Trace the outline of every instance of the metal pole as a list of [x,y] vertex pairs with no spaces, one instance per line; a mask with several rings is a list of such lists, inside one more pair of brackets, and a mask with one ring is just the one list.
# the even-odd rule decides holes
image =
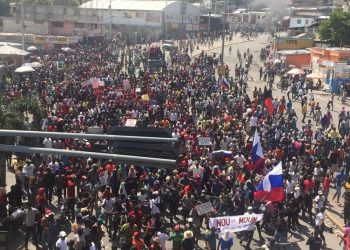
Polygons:
[[183,31],[184,19],[184,0],[182,0],[181,7],[181,22],[180,37],[180,54],[182,51],[183,35]]
[[0,136],[10,136],[33,137],[38,137],[45,138],[43,137],[54,138],[70,138],[98,140],[114,140],[133,141],[156,142],[175,142],[179,140],[176,138],[170,138],[152,137],[130,136],[115,135],[97,134],[70,133],[52,132],[31,131],[15,130],[4,130],[0,129]]
[[168,1],[166,0],[165,16],[164,21],[165,19],[165,39],[167,39],[168,30],[167,15],[167,9]]
[[112,38],[112,0],[110,0],[109,11],[110,25],[109,23],[110,27],[110,33]]
[[21,3],[21,18],[22,34],[22,50],[26,49],[25,48],[24,43],[24,0],[22,0]]
[[211,17],[211,11],[209,12],[208,23],[208,33],[210,33]]
[[[105,153],[101,153],[82,151],[65,150],[61,149],[43,148],[36,147],[18,146],[12,145],[0,144],[0,152],[16,152],[34,154],[55,155],[64,155],[78,157],[89,157],[101,159],[113,159],[122,162],[126,164],[136,164],[140,163],[143,164],[148,163],[152,165],[153,164],[160,166],[164,165],[165,167],[174,166],[176,165],[176,160],[156,158],[145,157],[129,155],[111,154]],[[0,167],[5,167],[4,165]]]
[[222,38],[222,42],[221,59],[221,65],[225,64],[224,63],[224,53],[225,39],[225,35],[226,21],[227,5],[227,0],[225,0],[225,7],[223,21]]

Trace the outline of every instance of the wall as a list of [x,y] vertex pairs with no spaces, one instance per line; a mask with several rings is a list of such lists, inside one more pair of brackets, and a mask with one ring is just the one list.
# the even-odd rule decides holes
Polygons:
[[301,68],[306,65],[310,65],[310,54],[293,54],[289,55],[285,55],[286,58],[285,61],[286,66],[293,65],[297,67],[297,68]]
[[286,38],[275,38],[275,43],[274,41],[273,49],[282,50],[289,50],[302,49],[309,48],[313,46],[313,39],[304,39]]
[[57,22],[59,23],[63,23],[63,27],[57,27],[53,24],[56,22],[50,22],[49,29],[50,27],[50,34],[55,35],[73,35],[74,33],[75,24],[74,22],[70,22],[64,21],[66,22]]
[[290,20],[290,26],[288,26],[292,28],[297,27],[303,27],[313,24],[315,22],[314,18],[310,17],[312,18],[298,17],[291,17]]
[[[30,20],[24,20],[25,29],[25,33],[33,33],[43,35],[47,35],[49,32],[49,26],[48,22],[44,21],[39,23],[38,21]],[[22,28],[21,21],[20,19],[10,18],[4,17],[3,20],[3,32],[6,33],[11,33],[22,32]]]

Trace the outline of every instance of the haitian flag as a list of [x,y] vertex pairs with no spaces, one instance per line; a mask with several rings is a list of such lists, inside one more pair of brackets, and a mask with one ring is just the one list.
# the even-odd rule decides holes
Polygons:
[[280,201],[284,199],[284,192],[282,172],[282,162],[281,162],[271,170],[258,185],[254,194],[254,198],[258,200],[271,201]]
[[258,134],[257,130],[256,129],[254,136],[252,153],[252,157],[254,168],[255,169],[262,169],[264,166],[264,161],[265,161],[260,141],[260,137]]
[[267,109],[267,111],[270,117],[273,115],[274,109],[271,97],[269,97],[265,99],[264,102],[265,105]]
[[220,82],[222,83],[220,84],[222,89],[230,89],[231,85],[229,81],[230,80],[225,79],[227,78],[222,78],[224,79]]

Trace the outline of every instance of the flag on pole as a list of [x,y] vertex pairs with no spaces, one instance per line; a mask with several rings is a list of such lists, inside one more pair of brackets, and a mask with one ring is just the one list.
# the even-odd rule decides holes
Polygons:
[[252,153],[252,157],[254,168],[255,169],[262,169],[264,166],[264,161],[265,161],[260,140],[260,137],[256,129],[254,136]]
[[267,111],[270,117],[273,115],[274,109],[271,97],[267,97],[264,101],[264,103],[267,109]]
[[258,185],[254,194],[255,199],[259,200],[270,201],[280,201],[284,199],[283,177],[282,176],[283,173],[282,168],[282,162],[281,162],[271,170]]
[[231,86],[230,81],[225,78],[223,78],[221,82],[221,88],[224,89],[230,89]]

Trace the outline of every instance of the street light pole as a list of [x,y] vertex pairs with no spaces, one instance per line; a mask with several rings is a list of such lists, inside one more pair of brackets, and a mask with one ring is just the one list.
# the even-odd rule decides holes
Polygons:
[[183,43],[183,34],[184,18],[184,14],[185,4],[184,0],[182,0],[181,5],[181,22],[180,37],[180,52],[181,54]]
[[226,22],[227,6],[227,0],[225,0],[225,7],[223,21],[222,38],[222,42],[221,59],[221,63],[223,66],[224,62],[224,52],[225,40],[225,36]]
[[211,11],[209,12],[208,21],[208,33],[210,33],[211,17]]
[[166,0],[165,16],[164,20],[165,22],[165,39],[167,39],[168,28],[167,19],[167,9],[168,1]]
[[24,25],[25,27],[24,22],[24,0],[22,0],[21,3],[21,26],[22,30],[21,28],[22,34],[22,50],[26,49],[25,48],[24,43]]

